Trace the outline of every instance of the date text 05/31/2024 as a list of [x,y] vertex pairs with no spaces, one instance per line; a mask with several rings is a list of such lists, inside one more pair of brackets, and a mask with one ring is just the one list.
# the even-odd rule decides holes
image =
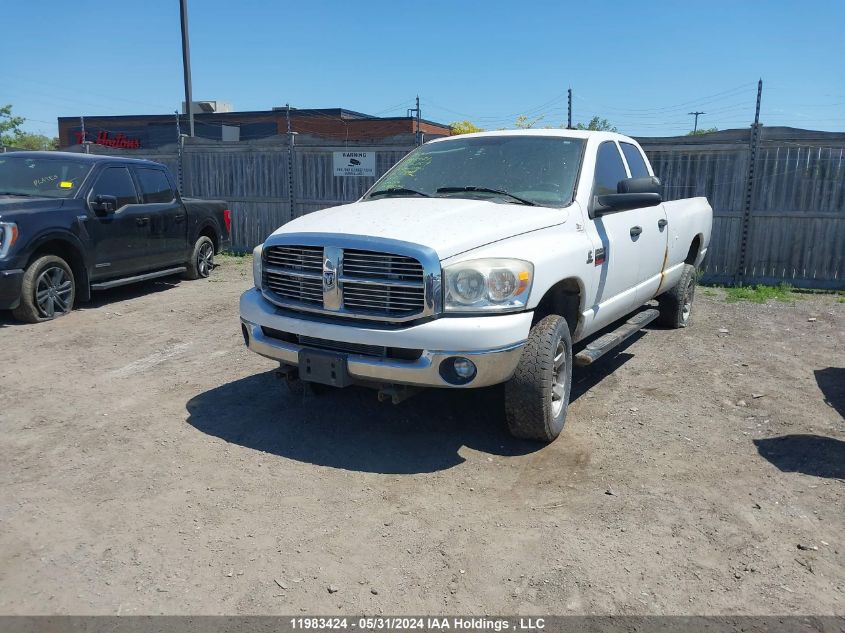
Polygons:
[[362,617],[358,618],[336,617],[298,617],[290,619],[291,627],[296,630],[315,630],[350,629],[395,631],[408,630],[427,630],[492,631],[516,630],[521,631],[541,630],[545,628],[544,618],[492,618],[470,617],[384,617]]

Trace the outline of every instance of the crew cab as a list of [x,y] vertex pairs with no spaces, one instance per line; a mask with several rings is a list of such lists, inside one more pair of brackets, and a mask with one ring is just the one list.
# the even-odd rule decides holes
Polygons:
[[[280,373],[290,380],[336,386],[360,384],[378,387],[380,397],[399,401],[419,387],[469,389],[504,383],[505,415],[511,433],[519,437],[550,442],[560,434],[566,418],[573,366],[589,364],[654,319],[673,329],[689,326],[697,271],[708,249],[713,211],[704,197],[663,202],[659,182],[638,143],[617,133],[564,130],[515,130],[462,135],[432,141],[411,152],[383,176],[358,202],[305,215],[282,226],[254,251],[254,287],[241,295],[240,310],[243,337],[248,348],[280,363]],[[658,307],[642,308],[655,298]]]
[[214,255],[230,244],[231,216],[225,202],[181,198],[166,167],[153,161],[61,152],[13,152],[0,155],[0,309],[12,309],[16,318],[29,323],[47,320],[69,313],[75,302],[89,300],[92,291],[179,273],[191,280],[208,276],[214,265]]

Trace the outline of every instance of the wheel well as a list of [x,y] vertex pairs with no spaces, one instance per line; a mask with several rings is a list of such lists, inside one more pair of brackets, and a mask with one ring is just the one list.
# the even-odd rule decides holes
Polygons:
[[694,264],[698,257],[700,251],[701,243],[701,235],[696,235],[691,245],[684,263],[690,264]]
[[210,225],[205,225],[200,232],[198,238],[201,236],[206,236],[210,238],[213,244],[215,253],[219,253],[219,246],[220,248],[219,237],[217,231]]
[[60,257],[66,261],[72,270],[76,283],[77,298],[84,301],[90,299],[90,290],[88,280],[88,276],[83,257],[77,248],[68,242],[60,239],[54,239],[40,245],[33,253],[27,265],[31,264],[36,258],[46,255],[52,255]]
[[579,322],[581,311],[582,294],[581,285],[576,278],[568,278],[557,283],[546,292],[535,310],[534,323],[551,314],[557,314],[565,318],[569,326],[570,334],[574,334]]

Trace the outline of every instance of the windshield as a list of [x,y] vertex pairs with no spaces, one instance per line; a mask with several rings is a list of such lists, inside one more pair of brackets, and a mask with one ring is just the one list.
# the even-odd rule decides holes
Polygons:
[[485,198],[498,202],[560,207],[572,203],[584,143],[582,139],[534,136],[489,136],[457,138],[421,146],[396,164],[366,195],[364,199],[378,199],[389,196],[404,197],[424,196]]
[[12,153],[0,154],[0,195],[15,195],[57,198],[70,198],[75,195],[91,168],[91,163],[79,161],[72,158],[46,157],[28,157],[16,156]]

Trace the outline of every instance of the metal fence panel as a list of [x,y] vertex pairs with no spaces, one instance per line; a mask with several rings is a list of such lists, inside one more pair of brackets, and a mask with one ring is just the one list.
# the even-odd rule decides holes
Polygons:
[[[845,288],[845,134],[811,132],[786,128],[762,128],[751,192],[752,202],[744,282],[749,283],[789,283],[803,287]],[[182,178],[184,195],[226,199],[233,212],[233,247],[240,251],[249,250],[282,224],[307,213],[356,200],[375,182],[376,177],[335,177],[331,153],[355,147],[376,152],[378,178],[415,146],[412,137],[338,145],[337,139],[296,136],[291,171],[289,137],[283,136],[253,141],[229,142],[188,139],[182,151]],[[740,259],[742,216],[749,184],[750,134],[748,130],[734,130],[694,137],[639,139],[662,183],[665,200],[706,195],[715,213],[709,254],[704,266],[705,281],[730,283],[736,280]],[[147,158],[166,164],[176,176],[180,173],[179,148],[175,145],[153,150],[121,150],[91,145],[91,151]]]

